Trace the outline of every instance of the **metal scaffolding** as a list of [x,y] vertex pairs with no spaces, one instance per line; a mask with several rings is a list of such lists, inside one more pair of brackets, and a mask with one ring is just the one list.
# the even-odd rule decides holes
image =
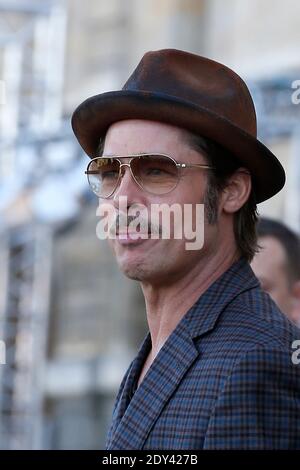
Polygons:
[[[36,224],[33,220],[25,225],[17,225],[11,228],[2,223],[0,241],[0,339],[6,346],[6,364],[0,365],[0,449],[37,449],[43,447],[43,374],[45,365],[51,277],[51,261],[52,231],[44,225]],[[62,127],[62,94],[66,17],[64,1],[15,1],[0,1],[0,76],[5,92],[0,107],[0,188],[7,200],[22,198],[26,183],[20,170],[19,151],[22,146],[37,152],[38,143],[56,138]]]
[[52,135],[60,129],[62,117],[62,101],[64,66],[64,52],[66,21],[66,15],[64,1],[47,0],[26,2],[20,1],[0,1],[0,76],[5,88],[5,101],[0,107],[0,148],[1,152],[0,169],[0,182],[15,171],[17,164],[16,152],[18,143],[38,138],[42,135]]
[[1,298],[0,335],[6,346],[6,364],[0,366],[0,449],[37,449],[41,447],[42,431],[43,377],[46,352],[51,276],[51,254],[52,238],[51,231],[44,226],[29,225],[17,230],[9,231],[2,236],[0,242],[1,274]]
[[290,154],[284,166],[287,174],[287,183],[284,189],[286,193],[282,210],[282,220],[292,229],[299,233],[300,231],[300,213],[299,209],[300,189],[299,183],[300,179],[300,170],[299,157],[300,141],[299,137],[300,123],[300,105],[293,103],[292,96],[294,90],[292,86],[294,79],[300,75],[300,70],[294,70],[289,73],[269,79],[262,80],[252,83],[251,90],[254,100],[259,120],[259,138],[270,143],[279,139],[289,140],[290,144]]

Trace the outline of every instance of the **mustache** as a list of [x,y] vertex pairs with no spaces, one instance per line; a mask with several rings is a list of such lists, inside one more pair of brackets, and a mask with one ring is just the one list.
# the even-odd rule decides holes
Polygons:
[[[109,233],[112,234],[121,232],[125,232],[131,228],[134,228],[135,231],[142,233],[161,234],[162,232],[161,225],[152,223],[147,218],[143,218],[141,214],[134,215],[130,215],[122,213],[117,213],[109,228]],[[137,220],[135,219],[139,219],[137,223],[133,223]]]

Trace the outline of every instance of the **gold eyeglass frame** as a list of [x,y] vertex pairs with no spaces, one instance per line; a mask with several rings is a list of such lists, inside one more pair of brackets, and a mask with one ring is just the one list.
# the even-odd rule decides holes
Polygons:
[[[164,157],[170,160],[174,163],[178,170],[197,167],[197,168],[214,170],[216,168],[209,165],[193,163],[188,163],[184,162],[180,163],[173,158],[166,154],[160,153],[141,153],[139,154],[132,154],[127,156],[113,155],[104,155],[96,157],[90,160],[88,164],[87,169],[85,172],[86,175],[100,173],[96,170],[90,170],[88,169],[92,162],[97,160],[106,159],[111,159],[116,160],[120,163],[118,179],[117,178],[115,189],[107,196],[100,196],[91,188],[94,193],[101,199],[107,199],[113,196],[114,193],[118,187],[122,176],[122,167],[128,167],[131,175],[136,184],[143,190],[153,195],[164,195],[168,194],[176,188],[178,184],[180,179],[179,170],[176,185],[171,189],[165,193],[159,194],[153,193],[143,187],[136,178],[131,167],[131,161],[135,158],[150,156]],[[128,163],[123,163],[119,160],[124,158],[128,158],[130,159]],[[88,180],[90,187],[91,187],[89,180]]]

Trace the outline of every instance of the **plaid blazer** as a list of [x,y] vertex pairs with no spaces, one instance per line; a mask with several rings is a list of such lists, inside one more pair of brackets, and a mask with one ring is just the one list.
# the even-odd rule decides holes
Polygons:
[[111,425],[107,438],[106,449],[189,449],[193,450],[208,449],[300,449],[300,366],[292,363],[292,341],[300,338],[300,331],[290,323],[267,294],[263,292],[249,264],[244,258],[240,258],[207,289],[185,315],[165,342],[131,400],[130,393],[151,347],[151,336],[147,334],[136,357],[130,365],[122,381],[115,402]]

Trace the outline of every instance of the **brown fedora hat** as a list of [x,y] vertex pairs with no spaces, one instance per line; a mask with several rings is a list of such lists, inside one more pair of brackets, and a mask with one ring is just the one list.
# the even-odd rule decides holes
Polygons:
[[255,108],[247,86],[237,74],[227,67],[212,60],[190,53],[173,49],[165,49],[146,53],[124,86],[122,90],[103,93],[89,98],[79,105],[72,115],[72,124],[73,130],[81,146],[90,157],[95,157],[100,137],[104,135],[111,124],[117,121],[129,119],[143,119],[159,121],[175,125],[215,141],[230,151],[251,173],[257,202],[262,202],[280,191],[286,181],[283,167],[273,153],[257,139]]

